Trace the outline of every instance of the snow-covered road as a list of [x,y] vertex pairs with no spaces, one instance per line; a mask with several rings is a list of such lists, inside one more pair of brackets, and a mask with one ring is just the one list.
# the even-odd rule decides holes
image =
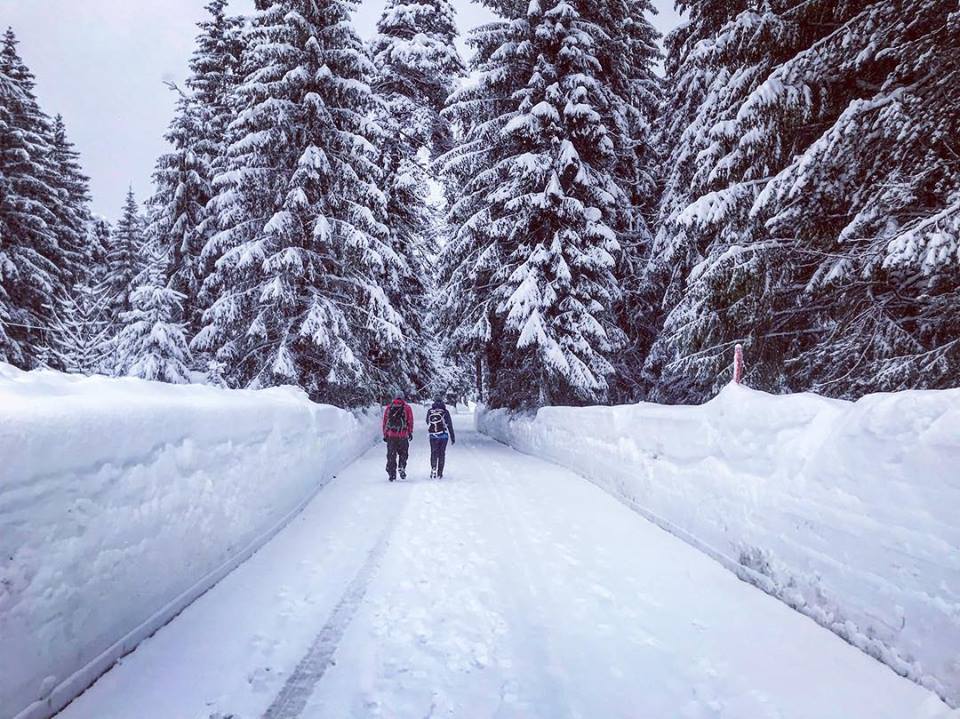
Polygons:
[[763,719],[903,719],[951,716],[939,700],[774,599],[740,581],[709,558],[647,522],[574,473],[511,450],[463,427],[448,457],[448,479],[426,480],[429,449],[419,425],[406,483],[387,484],[381,444],[326,486],[303,514],[249,560],[111,670],[61,714],[62,719],[356,718],[506,718]]

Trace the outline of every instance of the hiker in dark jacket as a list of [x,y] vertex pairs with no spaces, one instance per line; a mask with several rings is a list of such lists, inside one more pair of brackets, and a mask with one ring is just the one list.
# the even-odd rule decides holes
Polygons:
[[431,448],[431,478],[442,478],[444,469],[446,448],[448,440],[455,445],[455,433],[450,414],[442,401],[436,400],[427,413],[426,419]]
[[401,398],[397,398],[384,409],[382,424],[383,438],[387,446],[387,460],[386,469],[389,481],[395,481],[398,468],[401,480],[406,478],[406,468],[409,450],[409,444],[412,439],[414,422],[412,408]]

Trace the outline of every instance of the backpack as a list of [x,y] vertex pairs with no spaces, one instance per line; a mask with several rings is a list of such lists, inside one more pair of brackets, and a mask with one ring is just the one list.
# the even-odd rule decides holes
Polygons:
[[427,412],[428,433],[432,435],[447,433],[448,429],[446,425],[444,414],[444,410],[433,408]]
[[408,430],[405,408],[402,404],[400,405],[391,405],[388,414],[386,429],[392,433],[401,434],[405,434]]

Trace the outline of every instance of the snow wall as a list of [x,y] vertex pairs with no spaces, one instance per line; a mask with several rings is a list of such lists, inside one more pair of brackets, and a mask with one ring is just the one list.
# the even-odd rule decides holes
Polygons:
[[478,413],[478,428],[501,442],[577,471],[668,531],[703,550],[734,571],[913,680],[937,692],[954,707],[960,705],[960,389],[870,395],[852,404],[808,394],[775,396],[733,385],[703,406],[634,405],[613,407],[545,408],[533,415],[512,415],[502,410]]
[[368,449],[379,436],[379,414],[358,415],[310,402],[302,392],[289,388],[254,391],[231,391],[199,386],[172,386],[132,379],[85,378],[50,372],[22,372],[0,363],[0,719],[49,717],[114,663],[249,556],[292,518],[334,473]]

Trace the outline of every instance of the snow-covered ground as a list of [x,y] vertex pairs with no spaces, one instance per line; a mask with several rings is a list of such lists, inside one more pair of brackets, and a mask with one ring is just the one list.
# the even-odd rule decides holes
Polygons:
[[731,385],[712,401],[700,407],[641,404],[617,407],[544,408],[534,417],[490,411],[479,418],[485,432],[517,448],[571,468],[588,477],[639,512],[902,673],[960,705],[960,390],[874,394],[854,403],[831,400],[809,394],[774,396]]
[[382,444],[337,475],[296,519],[252,557],[116,666],[63,712],[60,719],[359,718],[419,719],[423,717],[550,719],[577,717],[681,719],[926,719],[956,717],[932,693],[903,678],[782,603],[737,578],[707,556],[650,523],[571,471],[510,449],[469,429],[469,417],[458,415],[458,443],[449,451],[447,480],[427,481],[428,443],[420,430],[412,449],[409,481],[387,484]]
[[204,387],[178,387],[132,379],[85,378],[50,372],[24,373],[0,363],[0,717],[6,719],[33,705],[23,716],[44,716],[71,698],[113,662],[228,572],[271,536],[335,472],[364,452],[379,435],[378,415],[358,418],[337,408],[312,404],[293,388],[243,393]]

